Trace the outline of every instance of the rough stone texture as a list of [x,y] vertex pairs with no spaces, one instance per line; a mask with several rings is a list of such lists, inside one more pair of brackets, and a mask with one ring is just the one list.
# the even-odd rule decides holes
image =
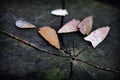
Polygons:
[[[73,42],[74,44],[75,50],[75,54],[76,54],[80,51],[86,46],[88,46],[88,48],[80,54],[80,55],[76,57],[79,58],[83,60],[86,60],[90,62],[103,67],[107,67],[111,68],[115,70],[120,70],[120,53],[119,47],[120,35],[119,36],[120,28],[120,10],[116,8],[101,3],[93,0],[67,0],[65,1],[66,5],[66,9],[69,11],[69,15],[64,18],[64,24],[70,20],[74,18],[80,19],[81,20],[86,17],[90,15],[94,15],[93,30],[106,25],[109,25],[111,29],[108,37],[99,45],[94,49],[90,43],[83,40],[84,36],[79,32],[59,35],[62,36],[62,39],[64,43],[65,47],[61,44],[62,48],[71,49],[71,53],[73,53]],[[64,60],[67,58],[56,56],[50,55],[42,52],[31,47],[5,35],[1,33],[0,34],[0,80],[38,80],[42,79],[45,80],[59,80],[68,79],[70,70],[70,60],[66,61]],[[44,40],[37,32],[39,27],[46,26],[50,26],[55,29],[59,31],[61,18],[59,17],[53,16],[50,14],[51,10],[58,9],[56,8],[61,8],[61,0],[14,0],[10,0],[8,1],[3,2],[2,8],[0,11],[1,15],[0,16],[0,30],[6,31],[27,41],[34,44],[39,47],[39,46],[47,50],[56,54],[64,55],[66,55],[61,52],[57,50]],[[74,80],[107,80],[119,80],[119,74],[109,72],[98,69],[95,68],[91,66],[81,62],[75,62],[74,60],[73,70],[71,79]],[[34,29],[20,29],[15,26],[15,22],[17,18],[22,18],[36,25],[38,27]]]

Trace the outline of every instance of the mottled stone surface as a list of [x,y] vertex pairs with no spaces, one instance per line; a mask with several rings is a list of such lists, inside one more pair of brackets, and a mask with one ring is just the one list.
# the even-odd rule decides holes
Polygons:
[[[75,50],[75,54],[76,54],[81,51],[84,47],[88,46],[87,49],[77,56],[77,58],[88,61],[95,64],[99,66],[112,68],[112,69],[116,70],[120,70],[120,52],[119,48],[120,42],[120,10],[111,6],[103,4],[99,2],[92,0],[66,0],[65,2],[65,6],[69,13],[69,15],[64,18],[64,24],[70,20],[74,18],[82,20],[84,18],[91,15],[94,17],[93,27],[93,31],[94,30],[100,27],[108,25],[111,29],[108,37],[99,45],[94,49],[91,44],[83,39],[85,37],[79,32],[72,33],[66,34],[62,34],[58,37],[62,38],[64,45],[65,46],[61,45],[61,47],[66,49],[70,49],[72,54]],[[63,57],[56,56],[44,53],[44,52],[35,49],[25,44],[7,36],[1,33],[0,34],[0,80],[41,80],[39,79],[47,80],[67,80],[69,76],[70,70],[70,60]],[[54,16],[50,14],[51,10],[57,9],[62,7],[61,2],[61,0],[16,0],[18,1],[12,0],[13,1],[9,0],[10,1],[4,1],[2,6],[3,6],[0,10],[1,15],[0,16],[0,30],[2,30],[8,32],[25,40],[36,45],[36,46],[41,47],[55,54],[65,55],[67,55],[62,53],[62,51],[58,51],[42,38],[43,37],[38,34],[38,28],[44,26],[51,26],[51,27],[56,29],[56,31],[60,29],[61,18],[59,17]],[[93,67],[82,62],[74,61],[73,62],[73,69],[71,79],[74,80],[119,80],[119,78],[120,74],[113,73],[108,71],[104,71]],[[27,21],[37,26],[36,28],[32,29],[20,29],[15,26],[15,22],[18,18],[22,18]],[[73,42],[74,44],[75,49],[73,52]]]

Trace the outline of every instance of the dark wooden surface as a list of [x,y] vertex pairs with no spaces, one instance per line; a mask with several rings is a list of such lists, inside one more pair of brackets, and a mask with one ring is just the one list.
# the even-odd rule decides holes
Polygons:
[[[67,56],[62,51],[58,50],[53,47],[47,42],[38,34],[38,28],[44,26],[50,26],[56,30],[57,32],[61,26],[61,17],[54,16],[50,14],[51,10],[62,8],[62,0],[28,0],[13,0],[11,1],[5,1],[0,5],[2,6],[0,10],[1,15],[0,16],[0,30],[3,31],[7,32],[14,35],[35,45],[36,46],[46,50],[47,51],[51,53],[49,54],[48,54],[32,47],[12,38],[1,32],[0,33],[0,80],[42,80],[40,79],[47,80],[101,80],[119,80],[120,73],[115,73],[113,72],[116,71],[120,71],[120,52],[119,48],[120,42],[120,11],[119,9],[109,5],[105,4],[92,0],[65,0],[65,8],[69,11],[69,15],[65,17],[64,18],[63,24],[74,18],[80,19],[81,20],[86,17],[90,15],[94,16],[93,30],[97,29],[97,28],[109,25],[111,29],[109,34],[105,40],[99,45],[94,49],[90,43],[83,40],[84,36],[79,32],[72,33],[66,34],[62,34],[58,37],[60,38],[62,37],[61,41],[60,41],[62,49],[65,49],[71,52],[71,53],[75,52],[75,54],[79,53],[83,48],[87,47],[83,52],[76,57],[77,58],[83,60],[85,60],[83,61],[74,61],[74,59],[72,64],[70,58],[62,57],[60,56]],[[37,27],[33,29],[20,29],[15,26],[15,22],[18,18],[22,18],[36,25]],[[90,62],[98,66],[97,68],[88,64],[84,62],[85,61]],[[103,70],[99,69],[99,67],[110,68],[110,71]],[[57,54],[58,56],[54,55],[52,54]],[[112,73],[111,70],[112,69],[114,70]]]

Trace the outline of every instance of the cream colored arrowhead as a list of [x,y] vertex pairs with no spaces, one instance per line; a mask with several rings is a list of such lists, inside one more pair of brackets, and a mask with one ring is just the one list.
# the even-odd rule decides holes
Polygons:
[[59,42],[58,37],[55,30],[47,26],[45,26],[41,28],[40,27],[38,31],[43,37],[45,39],[52,45],[58,49],[60,49],[60,45]]
[[78,24],[81,22],[79,20],[73,19],[72,20],[65,24],[58,32],[59,33],[65,33],[74,32],[78,31]]
[[58,9],[51,11],[51,14],[59,16],[64,16],[68,15],[68,13],[66,9]]
[[108,33],[110,29],[110,27],[108,26],[100,28],[99,28],[96,30],[90,33],[88,36],[84,38],[86,41],[90,41],[92,44],[94,48],[104,40]]
[[82,34],[87,35],[91,32],[93,21],[93,16],[88,16],[90,17],[86,17],[86,18],[82,20],[78,26],[79,29]]
[[15,24],[18,28],[35,28],[36,26],[26,21],[22,20],[17,20]]

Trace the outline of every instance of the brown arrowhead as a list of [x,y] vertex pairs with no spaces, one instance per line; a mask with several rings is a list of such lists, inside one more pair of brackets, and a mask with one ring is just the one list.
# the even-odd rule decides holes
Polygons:
[[39,28],[38,32],[42,35],[44,39],[48,41],[49,43],[58,49],[60,49],[60,45],[59,42],[58,37],[55,30],[48,26],[43,26],[45,27]]

